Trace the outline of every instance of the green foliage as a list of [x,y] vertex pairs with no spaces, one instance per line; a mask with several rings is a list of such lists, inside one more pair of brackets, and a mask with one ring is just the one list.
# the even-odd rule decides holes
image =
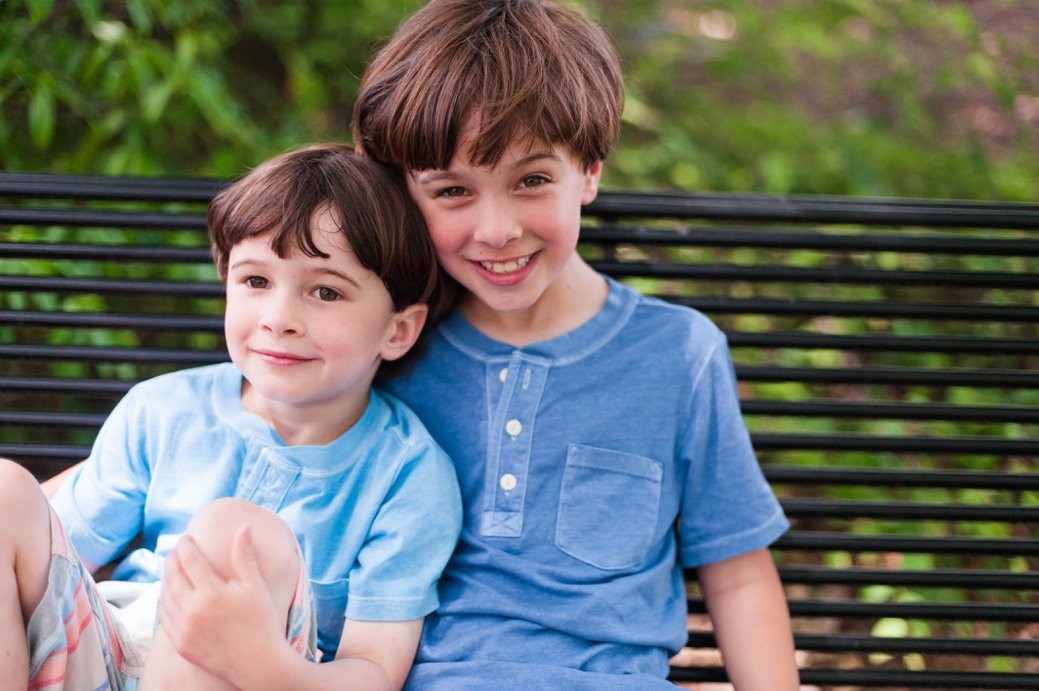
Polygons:
[[618,187],[669,186],[686,189],[1036,200],[1039,196],[1037,70],[1034,44],[1039,8],[1032,3],[906,2],[902,0],[770,3],[747,0],[728,2],[658,2],[647,6],[601,0],[592,3],[627,59],[628,104],[623,138],[607,180]]
[[[982,3],[954,0],[940,4],[913,0],[763,1],[577,0],[573,3],[601,22],[612,36],[625,63],[627,93],[623,136],[607,168],[605,184],[619,187],[1036,200],[1039,196],[1039,101],[1038,6],[1028,0]],[[353,3],[178,0],[132,0],[128,2],[13,0],[0,4],[0,149],[5,170],[231,177],[273,153],[307,142],[329,138],[350,139],[349,116],[359,79],[373,50],[421,0],[362,0]]]
[[416,3],[369,0],[349,4],[309,3],[209,2],[205,0],[134,0],[123,4],[83,0],[74,3],[27,0],[0,3],[0,103],[4,116],[0,124],[0,142],[4,169],[122,174],[230,176],[278,151],[309,141],[348,137],[350,105],[375,38],[386,34]]

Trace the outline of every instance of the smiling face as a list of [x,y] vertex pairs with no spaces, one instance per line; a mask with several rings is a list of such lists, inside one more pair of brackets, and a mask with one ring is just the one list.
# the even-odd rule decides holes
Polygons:
[[327,428],[316,437],[329,442],[351,426],[366,408],[369,386],[381,360],[401,357],[414,342],[425,316],[425,306],[415,305],[394,313],[391,297],[379,277],[362,265],[347,244],[328,209],[313,214],[312,233],[316,248],[328,257],[310,257],[297,250],[282,259],[270,248],[270,233],[245,239],[231,249],[228,263],[225,335],[231,359],[244,374],[242,404],[281,431],[279,423],[289,419],[308,419]]
[[[461,307],[476,327],[496,321],[543,322],[546,316],[586,311],[581,296],[591,294],[597,310],[604,289],[576,252],[582,206],[595,199],[602,165],[599,161],[585,170],[563,146],[515,140],[495,166],[477,166],[457,154],[446,169],[412,171],[408,178],[409,191],[423,213],[442,267],[469,292]],[[458,152],[469,152],[468,141],[464,136]]]

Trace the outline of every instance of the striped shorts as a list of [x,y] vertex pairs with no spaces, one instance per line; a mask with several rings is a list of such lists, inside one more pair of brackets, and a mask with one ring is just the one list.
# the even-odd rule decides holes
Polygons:
[[[83,565],[52,507],[51,512],[51,559],[48,584],[44,595],[27,626],[29,657],[29,691],[71,689],[134,691],[142,673],[156,622],[156,608],[159,584],[144,584],[141,600],[120,608],[106,601],[103,591]],[[317,659],[315,614],[304,564],[299,558],[301,568],[287,626],[287,637],[297,651],[313,660]],[[144,636],[132,633],[145,630]]]

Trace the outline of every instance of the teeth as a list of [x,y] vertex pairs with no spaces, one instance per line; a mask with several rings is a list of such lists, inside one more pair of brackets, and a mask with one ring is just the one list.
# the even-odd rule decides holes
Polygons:
[[482,267],[491,272],[497,274],[503,274],[510,273],[522,268],[528,264],[530,260],[530,255],[516,260],[512,260],[505,262],[480,261]]

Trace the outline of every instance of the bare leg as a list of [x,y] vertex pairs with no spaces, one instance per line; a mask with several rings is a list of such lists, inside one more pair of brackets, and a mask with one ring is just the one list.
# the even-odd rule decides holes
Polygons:
[[0,459],[0,689],[25,688],[28,680],[28,651],[26,637],[26,624],[46,591],[50,560],[50,515],[47,501],[34,476],[19,465],[5,459]]
[[[288,526],[275,514],[263,508],[240,499],[220,499],[205,507],[191,520],[187,531],[195,540],[201,550],[222,577],[229,578],[233,572],[230,558],[232,541],[244,525],[250,525],[260,571],[270,590],[272,599],[287,622],[288,614],[296,588],[299,569],[295,538]],[[159,689],[193,689],[219,690],[236,688],[209,674],[180,656],[160,626],[157,630],[140,688],[152,691]]]

